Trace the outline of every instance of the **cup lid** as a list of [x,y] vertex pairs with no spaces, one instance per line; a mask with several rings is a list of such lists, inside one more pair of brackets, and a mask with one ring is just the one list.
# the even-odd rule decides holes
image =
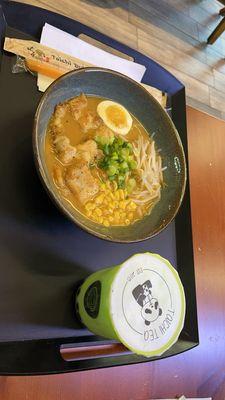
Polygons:
[[132,256],[121,265],[112,285],[110,300],[110,310],[112,322],[119,339],[126,347],[135,353],[149,357],[161,355],[167,350],[176,342],[183,327],[185,314],[185,297],[183,287],[181,281],[177,272],[167,260],[156,254],[144,253]]

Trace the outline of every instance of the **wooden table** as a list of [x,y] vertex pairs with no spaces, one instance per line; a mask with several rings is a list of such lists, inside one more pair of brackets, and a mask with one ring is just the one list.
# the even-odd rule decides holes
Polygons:
[[0,400],[72,400],[76,399],[89,400],[105,399],[110,400],[136,400],[171,397],[182,394],[199,397],[212,396],[214,400],[224,399],[225,393],[225,248],[225,122],[216,119],[193,109],[187,108],[192,213],[194,244],[200,338],[200,345],[196,348],[172,358],[143,364],[77,373],[52,376],[32,377],[0,377]]

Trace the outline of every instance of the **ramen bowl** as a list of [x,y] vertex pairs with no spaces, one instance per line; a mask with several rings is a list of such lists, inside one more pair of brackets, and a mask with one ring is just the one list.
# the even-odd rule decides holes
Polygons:
[[[165,111],[149,92],[133,80],[117,72],[101,68],[83,68],[64,75],[52,83],[46,91],[40,101],[35,116],[33,134],[33,146],[36,165],[41,178],[51,197],[62,212],[81,228],[98,237],[111,241],[128,243],[145,240],[159,233],[171,222],[176,215],[182,202],[184,194],[186,181],[186,166],[184,153],[180,137],[173,123]],[[144,216],[141,220],[127,226],[114,226],[108,227],[98,224],[85,216],[62,198],[55,185],[46,165],[45,154],[45,140],[48,123],[56,105],[70,98],[77,96],[82,92],[85,94],[107,98],[121,104],[142,123],[150,136],[154,134],[154,140],[162,158],[163,166],[167,168],[163,171],[164,184],[161,191],[161,199],[154,207],[149,215]]]

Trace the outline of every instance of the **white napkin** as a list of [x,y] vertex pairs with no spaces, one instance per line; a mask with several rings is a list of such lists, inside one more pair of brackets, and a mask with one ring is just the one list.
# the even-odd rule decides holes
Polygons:
[[[56,50],[61,51],[75,57],[92,64],[96,66],[108,68],[122,73],[139,82],[141,81],[146,69],[146,67],[137,63],[130,61],[114,55],[87,43],[80,39],[57,28],[49,24],[45,23],[44,28],[43,26],[40,43],[42,44],[55,49]],[[44,91],[53,80],[38,73],[38,80],[37,82],[39,90]]]

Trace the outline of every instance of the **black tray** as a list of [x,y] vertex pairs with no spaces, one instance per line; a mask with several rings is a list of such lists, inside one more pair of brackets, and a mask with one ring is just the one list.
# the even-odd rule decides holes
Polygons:
[[[35,374],[56,373],[143,362],[148,359],[128,352],[103,356],[93,356],[68,362],[63,359],[60,353],[60,347],[83,347],[114,343],[95,336],[81,327],[74,317],[72,298],[77,283],[93,271],[109,265],[116,265],[136,252],[153,251],[169,259],[178,270],[185,289],[187,308],[184,328],[177,343],[161,357],[155,359],[171,356],[192,348],[198,344],[198,333],[195,288],[190,208],[189,185],[188,181],[184,201],[176,220],[167,227],[162,233],[150,240],[136,244],[115,244],[98,239],[81,230],[63,216],[49,199],[38,178],[33,162],[31,136],[34,112],[41,95],[37,90],[36,79],[28,73],[12,74],[10,69],[16,57],[2,53],[1,62],[0,87],[1,110],[0,123],[1,144],[0,149],[0,179],[1,185],[0,208],[0,268],[1,272],[0,289],[0,374]],[[132,57],[147,68],[143,81],[168,93],[171,100],[172,118],[180,134],[187,157],[187,143],[185,101],[185,88],[179,81],[154,61],[127,47],[77,22],[62,16],[45,10],[22,4],[0,0],[0,31],[2,44],[5,35],[39,40],[42,26],[47,22],[77,36],[82,32]]]

